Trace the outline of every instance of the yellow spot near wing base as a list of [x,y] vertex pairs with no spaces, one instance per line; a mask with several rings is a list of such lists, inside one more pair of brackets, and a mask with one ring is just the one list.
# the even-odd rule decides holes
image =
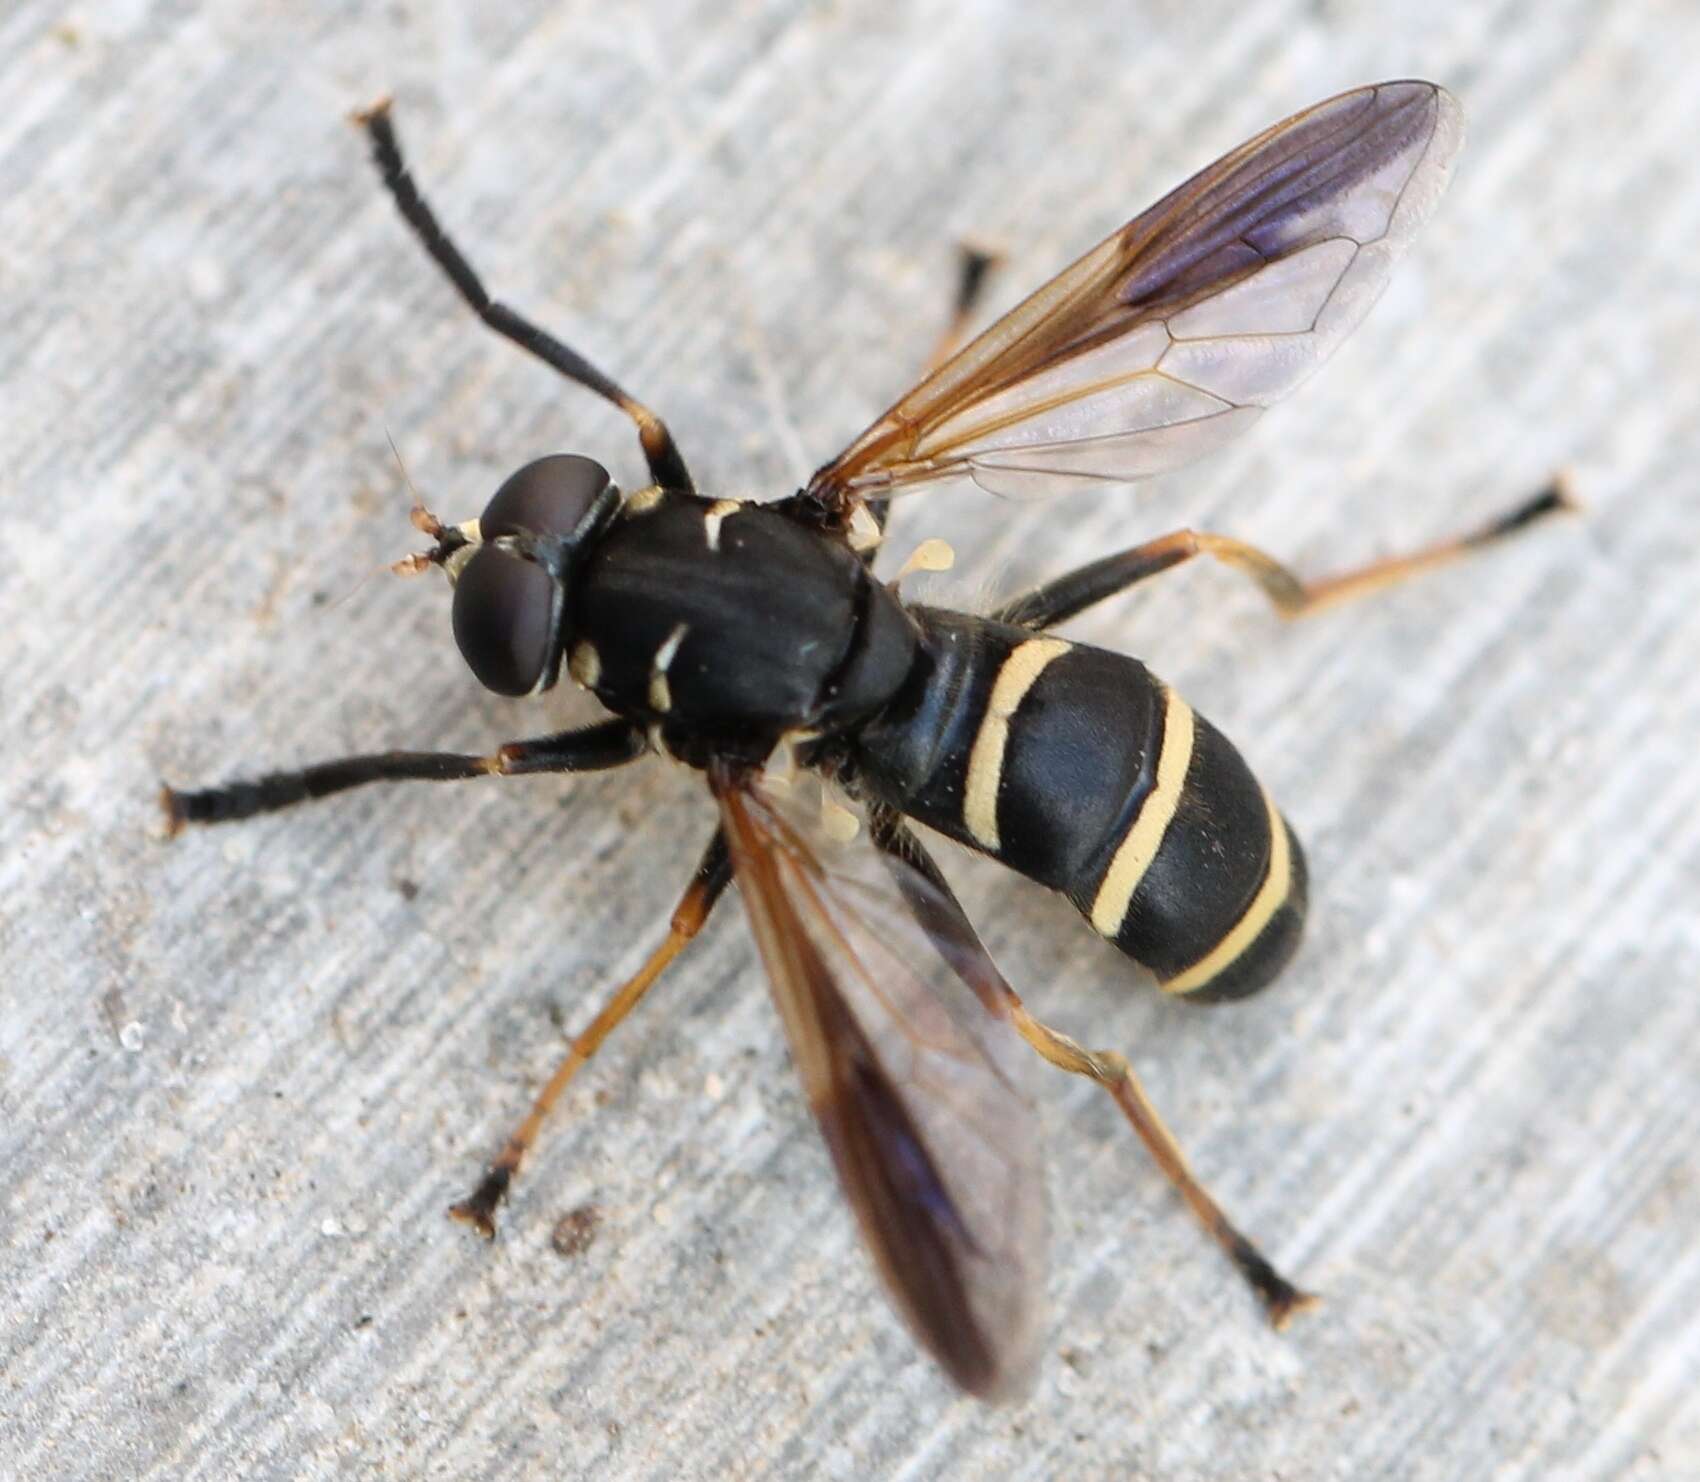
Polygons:
[[951,570],[955,560],[954,551],[948,543],[939,538],[930,538],[919,544],[892,580],[895,584],[914,572],[940,573]]
[[855,839],[860,829],[860,821],[857,814],[837,800],[829,791],[823,791],[821,800],[820,819],[823,830],[838,843],[847,844]]
[[875,548],[881,543],[882,533],[879,524],[863,504],[858,503],[852,512],[847,529],[847,540],[852,550],[861,553]]
[[1090,921],[1097,933],[1112,940],[1119,935],[1133,895],[1156,856],[1179,805],[1194,748],[1195,718],[1189,704],[1172,690],[1164,688],[1165,710],[1155,782],[1114,854],[1093,902]]
[[737,500],[719,500],[710,506],[704,517],[707,547],[710,551],[719,552],[721,525],[726,518],[739,512],[744,506]]
[[1046,666],[1070,648],[1067,642],[1048,638],[1035,638],[1019,644],[1005,659],[994,682],[987,710],[976,734],[970,755],[962,817],[969,834],[985,849],[995,853],[1000,847],[997,819],[997,801],[1011,718]]
[[1179,974],[1159,983],[1165,992],[1183,994],[1203,986],[1219,976],[1242,956],[1257,940],[1289,896],[1291,888],[1291,852],[1286,824],[1265,791],[1271,839],[1269,863],[1262,886],[1234,927],[1205,957]]

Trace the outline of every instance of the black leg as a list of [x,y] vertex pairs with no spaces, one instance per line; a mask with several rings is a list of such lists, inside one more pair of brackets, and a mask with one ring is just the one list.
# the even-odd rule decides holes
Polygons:
[[450,1209],[451,1215],[470,1224],[488,1239],[495,1234],[494,1216],[547,1115],[573,1076],[591,1059],[614,1028],[627,1016],[670,962],[701,929],[731,878],[730,858],[723,831],[717,830],[698,866],[691,883],[672,915],[667,936],[636,973],[621,985],[586,1029],[578,1036],[527,1114],[470,1196]]
[[590,727],[531,740],[508,743],[489,755],[397,751],[344,757],[300,769],[277,772],[208,789],[182,791],[166,787],[160,792],[169,834],[175,835],[186,824],[211,824],[248,818],[374,782],[406,780],[452,781],[487,776],[603,770],[630,763],[648,749],[643,732],[625,721],[611,720]]
[[[948,360],[962,346],[984,292],[989,276],[998,263],[998,256],[967,243],[960,243],[958,250],[958,278],[950,320],[940,335],[926,361],[923,375],[929,375]],[[873,519],[879,536],[883,536],[889,516],[889,498],[869,499],[864,506]],[[864,554],[869,561],[879,546],[876,540]]]
[[1097,1082],[1110,1094],[1169,1181],[1260,1300],[1272,1324],[1277,1327],[1318,1299],[1296,1288],[1241,1234],[1194,1176],[1179,1145],[1148,1098],[1126,1059],[1115,1051],[1089,1051],[1068,1036],[1034,1019],[1013,989],[990,962],[962,908],[929,853],[897,814],[877,807],[870,812],[870,836],[895,864],[892,872],[912,911],[941,953],[959,972],[972,971],[974,984],[983,995],[989,989],[1002,997],[1009,1019],[1031,1047],[1049,1063]]
[[1257,582],[1283,617],[1305,616],[1325,606],[1366,594],[1451,561],[1493,543],[1549,515],[1578,507],[1560,480],[1555,480],[1534,496],[1474,532],[1444,540],[1416,552],[1371,563],[1309,584],[1268,554],[1231,538],[1188,530],[1178,531],[1090,564],[1011,600],[992,614],[998,620],[1040,629],[1050,627],[1152,576],[1203,554],[1243,571]]
[[367,132],[381,176],[404,219],[468,304],[490,328],[524,348],[567,377],[619,407],[636,424],[653,479],[664,488],[692,493],[694,485],[672,436],[660,418],[575,351],[492,297],[470,264],[443,230],[413,181],[400,150],[386,100],[354,116]]
[[997,255],[965,242],[959,244],[958,281],[950,320],[926,362],[926,373],[930,373],[948,360],[965,342],[975,314],[983,297],[986,284],[999,259]]

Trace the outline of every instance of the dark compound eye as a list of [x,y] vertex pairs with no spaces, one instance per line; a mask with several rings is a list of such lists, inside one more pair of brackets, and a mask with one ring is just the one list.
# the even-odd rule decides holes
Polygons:
[[540,535],[570,535],[610,483],[609,473],[596,461],[576,454],[546,456],[522,467],[503,482],[486,507],[480,519],[482,535],[486,540],[527,530]]
[[[545,673],[554,639],[550,624],[555,595],[554,582],[542,566],[486,545],[471,556],[456,582],[452,610],[453,633],[461,654],[479,682],[496,693],[515,696],[531,693]],[[484,540],[527,532],[542,536],[566,536],[574,531],[610,482],[608,472],[593,460],[577,455],[556,455],[534,461],[510,476],[492,497],[479,521]]]
[[455,641],[466,663],[481,684],[499,694],[516,696],[531,693],[542,676],[549,657],[554,582],[541,566],[487,547],[472,554],[455,585],[452,607],[452,624]]

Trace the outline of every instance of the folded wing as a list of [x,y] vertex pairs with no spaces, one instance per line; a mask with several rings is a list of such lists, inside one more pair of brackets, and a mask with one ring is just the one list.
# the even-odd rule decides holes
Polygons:
[[978,972],[997,972],[971,935],[947,943],[950,961],[912,913],[933,887],[907,865],[879,854],[863,828],[852,843],[834,842],[795,806],[757,784],[721,782],[717,790],[739,884],[803,1084],[868,1248],[897,1308],[918,1338],[962,1388],[984,1398],[1010,1397],[1027,1388],[1035,1362],[1043,1284],[1044,1198],[1035,1117],[1018,1081],[1030,1055],[1004,1017],[999,996],[972,986]]

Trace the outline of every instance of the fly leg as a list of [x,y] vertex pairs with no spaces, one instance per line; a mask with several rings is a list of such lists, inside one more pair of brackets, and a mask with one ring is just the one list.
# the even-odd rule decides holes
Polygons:
[[160,797],[169,836],[175,836],[186,825],[238,821],[376,782],[408,780],[449,781],[537,773],[605,770],[634,762],[648,749],[644,732],[624,721],[614,720],[537,739],[509,743],[486,755],[405,751],[359,754],[204,789],[182,790],[162,786]]
[[1049,628],[1145,580],[1203,554],[1251,576],[1283,617],[1296,619],[1333,604],[1377,591],[1493,544],[1550,515],[1579,508],[1562,480],[1557,478],[1533,496],[1476,530],[1439,541],[1417,551],[1380,560],[1308,583],[1284,564],[1257,548],[1231,538],[1185,528],[1089,564],[1008,601],[992,615],[998,620],[1039,629]]
[[615,405],[635,423],[652,478],[663,488],[694,493],[693,481],[671,434],[659,417],[576,351],[490,295],[479,276],[443,228],[415,184],[401,152],[390,116],[390,101],[386,99],[354,115],[354,121],[366,130],[381,177],[405,221],[469,306],[487,326],[533,354],[566,377]]
[[660,975],[702,928],[732,875],[729,854],[723,833],[717,830],[671,918],[666,936],[635,974],[623,982],[592,1021],[573,1041],[568,1052],[470,1196],[450,1208],[450,1215],[471,1225],[488,1239],[495,1235],[494,1215],[549,1112],[577,1072],[591,1059],[614,1028],[634,1009]]

